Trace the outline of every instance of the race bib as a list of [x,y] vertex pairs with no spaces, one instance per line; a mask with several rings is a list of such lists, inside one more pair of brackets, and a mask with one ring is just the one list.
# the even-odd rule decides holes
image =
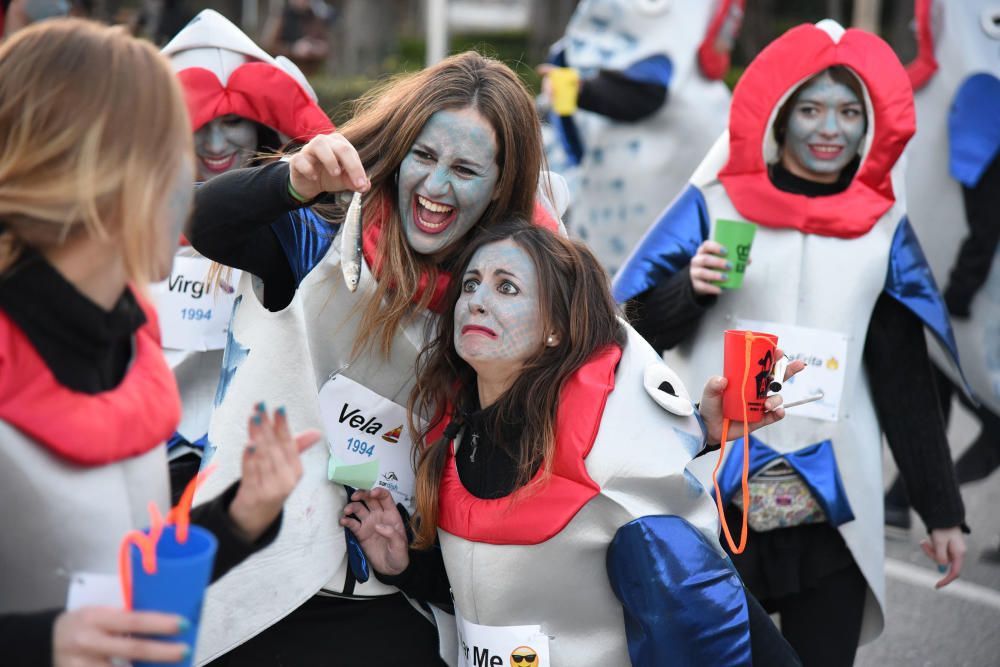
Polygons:
[[541,632],[541,625],[505,626],[488,626],[471,623],[457,614],[458,638],[459,643],[458,662],[459,667],[538,667],[550,667],[549,650],[549,637]]
[[332,481],[359,489],[385,488],[392,494],[394,499],[412,513],[415,478],[411,460],[412,439],[409,433],[405,408],[373,392],[366,387],[342,375],[335,375],[322,386],[319,393],[321,416],[328,443],[330,456],[328,476]]
[[808,364],[807,368],[783,385],[781,393],[785,404],[822,392],[824,397],[817,401],[794,407],[789,410],[788,416],[806,417],[829,421],[838,421],[847,365],[848,337],[842,333],[778,323],[740,319],[735,322],[735,328],[769,332],[778,336],[779,346],[790,361],[801,360]]
[[203,257],[175,257],[171,275],[167,280],[151,285],[150,290],[158,313],[163,348],[191,352],[224,349],[235,296],[234,286],[238,283],[241,272],[234,270],[228,281],[213,290],[205,282],[212,261]]

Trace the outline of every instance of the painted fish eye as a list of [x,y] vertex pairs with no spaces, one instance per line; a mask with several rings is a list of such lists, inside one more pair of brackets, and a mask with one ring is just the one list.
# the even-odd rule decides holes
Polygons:
[[983,10],[980,17],[981,26],[986,35],[992,39],[1000,40],[1000,6],[995,6]]

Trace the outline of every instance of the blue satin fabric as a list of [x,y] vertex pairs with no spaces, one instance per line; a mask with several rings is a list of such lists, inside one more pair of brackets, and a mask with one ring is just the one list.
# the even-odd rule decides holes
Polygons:
[[[227,333],[227,343],[223,355],[222,365],[220,371],[220,379],[214,399],[214,407],[220,406],[228,392],[228,388],[238,368],[250,353],[249,349],[236,339],[233,333],[233,328],[230,324]],[[240,294],[234,301],[230,322],[232,323],[244,297]]]
[[[821,441],[792,453],[780,454],[751,434],[750,439],[750,453],[749,476],[752,477],[777,458],[782,458],[802,477],[826,515],[828,522],[835,527],[853,520],[855,517],[848,501],[830,439]],[[727,504],[741,487],[743,463],[743,438],[726,445],[733,448],[717,478],[723,498],[723,504]],[[709,490],[714,497],[714,488]]]
[[276,222],[272,223],[271,227],[284,251],[297,286],[326,254],[339,228],[325,221],[309,208],[302,208],[291,211]]
[[890,251],[890,260],[884,290],[920,318],[947,350],[962,377],[966,392],[971,396],[972,392],[962,373],[957,346],[945,303],[939,292],[931,271],[918,240],[908,220],[905,216],[900,222],[895,232]]
[[634,82],[660,85],[668,89],[672,80],[673,68],[671,60],[665,54],[658,54],[644,59],[633,64],[621,72],[622,76]]
[[614,279],[612,288],[615,299],[621,303],[637,296],[679,271],[688,264],[702,242],[709,237],[710,223],[706,203],[700,190],[690,183],[671,203],[646,233]]
[[679,516],[646,516],[628,523],[618,530],[608,550],[607,569],[611,586],[623,606],[625,625],[631,663],[640,667],[724,665],[733,666],[752,666],[748,607],[742,583],[730,560],[719,554],[693,526]]
[[208,437],[207,433],[203,435],[194,442],[187,441],[180,433],[175,431],[175,433],[170,437],[166,443],[166,446],[168,451],[180,445],[188,445],[194,448],[204,450],[209,443]]
[[[949,139],[949,166],[951,175],[966,187],[975,187],[982,175],[1000,151],[1000,79],[988,73],[977,73],[967,78],[961,85],[952,103],[948,119]],[[949,221],[938,221],[943,225]]]

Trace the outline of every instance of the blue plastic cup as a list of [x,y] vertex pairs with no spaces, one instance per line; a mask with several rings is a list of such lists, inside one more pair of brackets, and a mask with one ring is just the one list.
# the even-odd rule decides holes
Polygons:
[[189,626],[186,631],[174,636],[156,638],[165,641],[185,642],[192,650],[188,658],[174,663],[151,663],[135,661],[132,667],[190,667],[193,662],[204,593],[209,583],[218,543],[216,538],[207,530],[192,524],[189,528],[187,541],[183,544],[177,543],[174,525],[165,526],[157,546],[157,572],[151,575],[143,570],[140,553],[136,545],[131,546],[131,564],[133,587],[133,609],[137,611],[153,611],[176,614],[188,620]]

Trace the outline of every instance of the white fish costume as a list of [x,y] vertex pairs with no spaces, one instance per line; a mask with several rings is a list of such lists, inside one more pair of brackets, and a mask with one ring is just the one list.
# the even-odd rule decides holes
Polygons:
[[[181,82],[194,132],[216,118],[233,113],[276,131],[280,142],[305,142],[317,134],[334,131],[333,124],[318,106],[316,95],[298,68],[285,57],[272,58],[226,18],[212,9],[203,10],[163,48]],[[235,297],[233,286],[240,279],[237,271],[213,291],[205,281],[211,263],[184,242],[177,252],[171,278],[150,288],[162,323],[164,351],[177,379],[183,404],[182,419],[168,445],[171,458],[205,447],[228,324]]]
[[[914,130],[913,96],[905,73],[889,46],[873,35],[827,21],[793,28],[762,51],[745,72],[734,92],[729,130],[710,151],[684,191],[646,235],[614,282],[615,298],[623,302],[636,297],[684,267],[721,218],[757,222],[752,268],[746,272],[742,288],[724,293],[702,319],[696,333],[666,356],[681,376],[697,379],[718,373],[723,363],[723,330],[751,328],[779,334],[779,345],[796,337],[823,349],[841,345],[836,362],[813,367],[782,390],[788,401],[793,385],[809,386],[810,373],[840,373],[839,401],[829,393],[820,404],[790,411],[783,421],[748,439],[750,476],[781,456],[807,484],[830,524],[838,529],[868,583],[860,642],[874,639],[883,628],[885,593],[882,507],[881,436],[861,360],[874,303],[883,291],[916,314],[957,358],[947,314],[906,215],[900,155]],[[782,192],[771,183],[766,166],[777,160],[777,147],[770,130],[779,107],[800,84],[832,65],[845,65],[855,73],[864,87],[868,126],[859,170],[844,192],[814,198]],[[742,439],[728,448],[718,481],[726,504],[739,488],[743,462]],[[717,453],[697,459],[690,469],[709,487]]]
[[[599,69],[613,70],[631,81],[660,84],[668,89],[665,103],[653,115],[636,122],[620,122],[582,109],[567,117],[552,116],[551,122],[561,140],[557,146],[572,167],[573,201],[568,225],[571,234],[587,242],[601,262],[613,274],[660,211],[681,191],[699,161],[725,127],[730,94],[721,78],[728,68],[729,52],[742,18],[743,0],[583,0],[571,18],[564,37],[552,47],[550,63],[578,69],[584,78],[596,74]],[[561,158],[553,156],[553,169],[560,170]]]
[[[961,244],[969,234],[961,186],[975,187],[1000,151],[1000,4],[986,0],[965,0],[961,3],[920,0],[916,4],[918,58],[907,67],[914,86],[918,128],[907,154],[907,193],[909,214],[939,285],[946,286]],[[953,324],[964,371],[975,396],[994,414],[1000,413],[1000,264],[995,258],[987,280],[970,303],[970,318],[955,318]],[[961,387],[961,381],[939,349],[931,348],[936,362]]]
[[[451,443],[440,486],[439,538],[458,617],[460,666],[507,664],[508,655],[536,655],[531,665],[751,665],[749,614],[742,582],[718,543],[719,519],[710,495],[685,467],[703,448],[706,434],[683,384],[641,337],[628,326],[624,349],[613,345],[598,352],[567,380],[561,392],[555,427],[556,445],[548,479],[540,487],[524,487],[501,499],[480,499],[469,493],[459,478],[455,460],[456,439]],[[449,422],[446,418],[427,439],[436,441]]]
[[[197,499],[210,497],[239,477],[246,425],[246,409],[259,401],[286,407],[290,421],[300,428],[324,428],[327,447],[316,446],[302,454],[304,476],[285,504],[282,529],[274,544],[245,561],[208,591],[201,623],[197,660],[200,665],[233,649],[273,625],[320,591],[348,597],[386,596],[399,592],[372,577],[364,581],[367,565],[363,553],[338,522],[347,501],[345,486],[388,488],[402,505],[412,508],[413,478],[405,405],[413,385],[416,357],[424,346],[428,320],[437,314],[423,309],[397,331],[388,357],[367,346],[356,356],[353,343],[359,335],[364,306],[377,288],[368,259],[378,244],[378,222],[367,217],[379,206],[365,203],[363,257],[343,257],[342,230],[332,227],[307,208],[293,210],[272,226],[285,251],[299,287],[290,303],[277,313],[266,310],[258,298],[250,275],[243,274],[237,291],[204,462],[217,465],[216,471],[199,489]],[[562,230],[560,215],[569,199],[562,178],[551,175],[552,189],[539,187],[534,216],[536,223]],[[343,263],[360,261],[359,281],[354,291],[345,283]],[[444,655],[455,654],[453,641],[441,631]]]

